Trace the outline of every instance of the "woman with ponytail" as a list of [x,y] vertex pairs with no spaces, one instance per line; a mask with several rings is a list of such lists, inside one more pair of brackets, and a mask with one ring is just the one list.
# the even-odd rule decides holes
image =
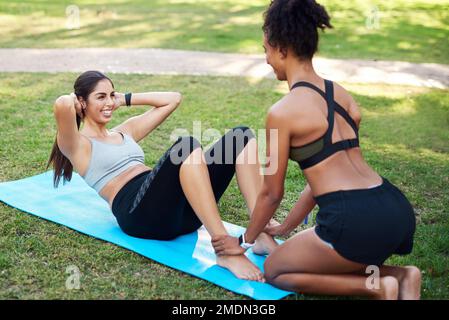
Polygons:
[[[419,299],[421,275],[419,269],[413,266],[403,267],[383,265],[392,254],[408,254],[412,251],[415,228],[415,218],[412,206],[400,190],[373,170],[364,159],[359,144],[360,110],[356,102],[342,86],[320,77],[314,70],[312,59],[318,47],[319,29],[331,28],[330,18],[324,7],[312,0],[273,0],[265,13],[263,29],[267,63],[273,68],[278,80],[287,81],[291,91],[271,107],[266,118],[267,146],[275,144],[271,140],[276,139],[278,148],[267,148],[267,157],[278,170],[272,175],[266,175],[244,238],[251,244],[263,230],[273,236],[289,235],[317,204],[319,208],[316,218],[316,226],[300,232],[279,246],[274,242],[266,249],[270,253],[264,265],[265,278],[270,283],[282,289],[305,293],[340,295],[358,295],[381,299]],[[307,185],[283,223],[279,225],[265,227],[282,201],[288,158],[298,163],[307,181]],[[217,255],[230,254],[238,245],[238,239],[225,235],[212,238]],[[276,136],[270,135],[273,130],[277,132]]]
[[[57,125],[57,135],[48,164],[54,166],[54,183],[56,188],[63,177],[63,182],[70,181],[74,169],[108,203],[122,230],[129,235],[142,238],[167,240],[195,231],[203,224],[212,237],[227,234],[219,215],[217,203],[235,174],[250,213],[252,212],[261,183],[255,137],[248,127],[237,127],[227,133],[208,150],[203,153],[200,143],[192,137],[180,137],[166,152],[153,169],[145,165],[143,151],[137,143],[163,122],[181,104],[181,94],[176,92],[152,92],[123,94],[115,91],[112,81],[99,71],[86,71],[77,78],[74,85],[74,93],[59,97],[53,106]],[[228,269],[240,278],[257,281],[265,281],[261,272],[244,254],[244,250],[240,248],[228,255],[217,257],[217,264]],[[115,111],[125,105],[152,105],[153,109],[128,119],[112,129],[106,129]],[[266,234],[261,234],[254,252],[263,253],[263,249],[275,240]]]

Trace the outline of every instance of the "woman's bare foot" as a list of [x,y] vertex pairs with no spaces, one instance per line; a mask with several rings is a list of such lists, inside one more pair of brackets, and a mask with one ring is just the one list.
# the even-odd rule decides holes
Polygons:
[[216,259],[218,265],[227,269],[233,273],[236,277],[241,279],[254,281],[265,282],[264,276],[259,268],[255,265],[244,255],[237,255],[233,256],[227,255],[229,256],[217,256],[217,261]]
[[267,223],[266,227],[274,227],[279,226],[282,224],[280,223],[276,220],[272,218],[271,218],[269,222]]
[[274,239],[273,237],[268,234],[262,231],[256,240],[255,244],[252,248],[253,253],[257,254],[258,255],[267,255],[271,253],[278,245],[278,244]]
[[395,277],[391,276],[385,276],[380,278],[380,289],[373,289],[376,290],[375,298],[381,300],[398,300],[399,286],[398,280]]
[[413,266],[408,266],[403,268],[404,270],[404,275],[402,279],[400,279],[399,286],[399,300],[420,300],[421,282],[421,271],[417,267]]

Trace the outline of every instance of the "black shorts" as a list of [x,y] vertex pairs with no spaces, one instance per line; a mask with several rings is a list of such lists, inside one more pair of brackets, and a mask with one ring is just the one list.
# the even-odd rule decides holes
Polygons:
[[338,191],[329,193],[316,197],[315,200],[319,207],[316,219],[317,224],[315,231],[322,240],[329,242],[340,255],[349,260],[368,265],[381,265],[393,254],[410,254],[413,247],[413,240],[416,224],[413,208],[402,192],[383,177],[383,183],[379,186],[369,189]]
[[[113,200],[112,211],[116,218],[119,225],[124,232],[131,236],[149,239],[168,240],[197,230],[202,224],[189,204],[180,185],[179,172],[181,165],[194,149],[201,147],[200,143],[192,137],[181,137],[166,151],[152,171],[145,172],[133,178],[120,190]],[[234,176],[236,159],[239,154],[254,135],[248,127],[238,127],[231,130],[219,140],[205,153],[205,157],[216,202],[218,202]]]

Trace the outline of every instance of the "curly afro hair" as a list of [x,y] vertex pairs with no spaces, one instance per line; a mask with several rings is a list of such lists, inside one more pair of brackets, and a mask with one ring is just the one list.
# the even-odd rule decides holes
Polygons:
[[319,37],[318,33],[318,29],[332,28],[330,22],[330,18],[325,8],[314,0],[273,0],[264,14],[264,24],[262,28],[267,37],[267,41],[271,46],[279,48],[284,51],[288,48],[292,49],[297,56],[301,59],[311,59],[317,50]]

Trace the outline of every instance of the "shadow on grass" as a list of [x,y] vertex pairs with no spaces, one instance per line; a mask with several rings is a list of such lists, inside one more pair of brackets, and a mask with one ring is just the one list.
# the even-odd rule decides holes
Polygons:
[[[28,3],[28,9],[13,1],[3,4],[2,12],[23,18],[14,30],[0,39],[0,47],[153,47],[213,51],[262,53],[261,45],[263,14],[268,4],[262,1],[254,1],[246,3],[235,0],[215,2],[191,2],[171,3],[163,1],[146,1],[129,2],[123,1],[95,4],[87,1],[79,4],[81,15],[81,21],[89,21],[79,30],[64,30],[65,18],[65,6],[52,3]],[[447,53],[449,31],[443,26],[448,14],[443,13],[447,7],[443,4],[425,4],[414,3],[391,5],[383,1],[380,9],[387,13],[379,30],[367,30],[366,25],[366,12],[353,1],[342,4],[330,0],[327,4],[336,28],[322,35],[320,54],[327,57],[398,60],[418,62],[429,61],[449,64]],[[35,11],[44,13],[42,19],[48,17],[60,19],[60,27],[48,26],[48,31],[35,32],[34,28],[27,30],[27,20]],[[423,14],[426,23],[416,23],[409,9]],[[432,21],[438,21],[442,26],[432,26]]]
[[[105,20],[98,18],[99,22],[95,22],[84,25],[78,30],[66,30],[62,24],[60,29],[40,33],[19,35],[24,30],[18,28],[14,38],[3,37],[0,41],[0,47],[15,47],[17,43],[36,43],[39,48],[39,42],[50,44],[43,47],[65,43],[72,44],[77,43],[79,47],[87,46],[104,47],[125,46],[129,44],[138,43],[137,47],[149,47],[178,48],[191,49],[198,45],[202,49],[212,48],[217,45],[222,46],[225,51],[239,51],[241,43],[256,41],[258,44],[261,40],[261,33],[255,40],[248,37],[242,38],[242,33],[248,36],[248,25],[250,30],[249,34],[253,35],[256,28],[259,32],[265,5],[247,4],[236,10],[231,10],[233,1],[209,4],[191,2],[187,4],[175,5],[159,1],[153,1],[153,3],[142,2],[138,3],[133,2],[131,10],[129,4],[123,2],[108,7],[90,4],[80,5],[81,15],[85,9],[98,17],[104,11],[123,12],[125,17],[129,14],[135,15],[135,18],[120,18],[113,20]],[[253,14],[260,15],[260,23],[256,22],[249,19],[244,26],[233,23],[233,19],[246,19]],[[133,26],[145,25],[145,28],[140,27],[133,30]],[[124,27],[130,30],[123,31]]]

